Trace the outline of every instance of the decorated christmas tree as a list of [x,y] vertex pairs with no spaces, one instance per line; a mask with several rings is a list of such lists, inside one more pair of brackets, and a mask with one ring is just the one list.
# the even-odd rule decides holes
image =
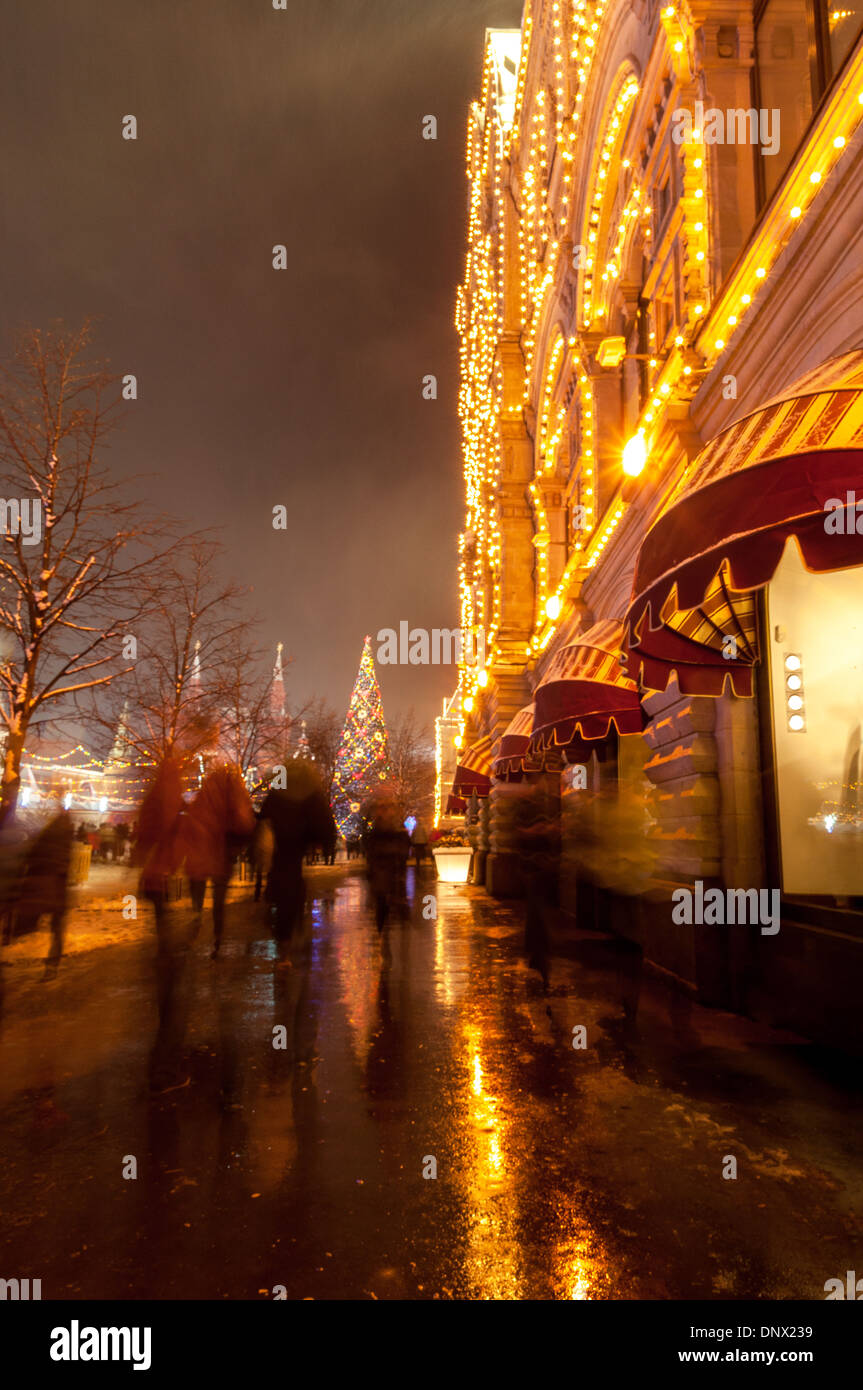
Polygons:
[[358,838],[362,824],[360,812],[364,801],[381,786],[387,775],[387,736],[380,691],[377,680],[371,643],[372,638],[367,635],[356,682],[353,690],[337,757],[333,779],[331,801],[333,813],[340,833],[348,839]]

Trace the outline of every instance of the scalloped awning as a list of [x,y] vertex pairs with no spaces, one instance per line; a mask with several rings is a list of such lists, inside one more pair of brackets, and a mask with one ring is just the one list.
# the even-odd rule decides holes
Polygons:
[[505,780],[519,777],[525,770],[525,758],[527,754],[534,723],[535,704],[532,702],[518,711],[510,722],[501,738],[496,757],[493,764],[493,777],[498,780]]
[[605,620],[595,624],[573,643],[563,647],[555,654],[534,694],[535,710],[534,723],[528,753],[538,755],[556,749],[590,753],[586,745],[594,745],[607,738],[613,727],[621,735],[642,732],[643,718],[637,686],[621,669],[620,656],[624,627],[616,620]]
[[626,671],[646,689],[663,691],[674,673],[682,693],[720,695],[728,678],[737,695],[752,694],[751,667],[758,661],[754,591],[771,581],[788,540],[795,538],[807,569],[822,572],[863,565],[863,535],[827,533],[825,505],[856,490],[863,501],[863,350],[832,360],[797,382],[787,392],[724,430],[697,456],[668,505],[643,540],[637,563],[632,599],[625,619]]
[[492,737],[487,735],[471,746],[463,756],[458,764],[452,787],[452,796],[460,798],[468,798],[474,790],[480,796],[487,796],[490,792],[492,768]]

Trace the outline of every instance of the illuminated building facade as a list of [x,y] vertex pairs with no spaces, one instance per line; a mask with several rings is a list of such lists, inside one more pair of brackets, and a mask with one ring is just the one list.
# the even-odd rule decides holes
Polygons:
[[[541,782],[562,828],[560,902],[583,919],[639,934],[647,958],[702,999],[766,1016],[815,1035],[846,1039],[859,1003],[850,984],[863,952],[863,780],[859,769],[863,698],[863,537],[855,532],[853,489],[863,502],[863,9],[811,0],[658,4],[645,0],[526,0],[521,31],[487,31],[481,92],[468,117],[469,222],[466,273],[457,297],[466,511],[460,548],[461,624],[485,638],[485,669],[462,667],[455,702],[459,758],[490,744],[476,875],[493,894],[518,893],[517,786]],[[674,887],[698,882],[734,890],[781,889],[782,931],[773,937],[743,924],[712,932],[671,918]],[[585,813],[624,822],[642,793],[646,863],[592,881],[571,867]]]

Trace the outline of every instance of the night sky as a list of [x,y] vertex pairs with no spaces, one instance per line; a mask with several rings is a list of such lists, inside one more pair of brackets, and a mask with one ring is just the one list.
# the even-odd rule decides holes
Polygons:
[[[519,0],[290,0],[285,12],[262,0],[3,0],[0,51],[3,254],[0,263],[3,350],[18,326],[99,316],[97,348],[119,373],[135,372],[140,390],[106,456],[118,472],[150,475],[154,499],[195,526],[220,526],[230,574],[255,589],[249,603],[264,617],[263,638],[295,657],[288,684],[292,704],[316,693],[345,708],[366,635],[406,620],[415,628],[457,625],[456,555],[463,501],[457,411],[457,341],[453,325],[455,290],[464,268],[467,184],[464,157],[467,105],[479,92],[485,26],[518,27]],[[390,718],[412,706],[429,721],[454,683],[454,668],[380,667],[385,710]],[[438,401],[423,401],[420,382],[427,372],[438,376]],[[289,530],[272,530],[272,507],[288,506]],[[288,246],[288,271],[271,268],[275,243]],[[425,114],[438,117],[438,141],[421,139]],[[122,118],[137,116],[138,140],[122,139]]]

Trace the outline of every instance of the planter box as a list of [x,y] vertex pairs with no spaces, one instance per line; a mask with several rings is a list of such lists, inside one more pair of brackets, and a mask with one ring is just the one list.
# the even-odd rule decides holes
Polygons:
[[73,842],[71,849],[68,885],[72,887],[86,884],[89,877],[92,849],[90,845],[79,842]]
[[466,883],[468,879],[473,852],[470,847],[456,847],[434,849],[433,851],[438,877],[441,881],[455,883]]

